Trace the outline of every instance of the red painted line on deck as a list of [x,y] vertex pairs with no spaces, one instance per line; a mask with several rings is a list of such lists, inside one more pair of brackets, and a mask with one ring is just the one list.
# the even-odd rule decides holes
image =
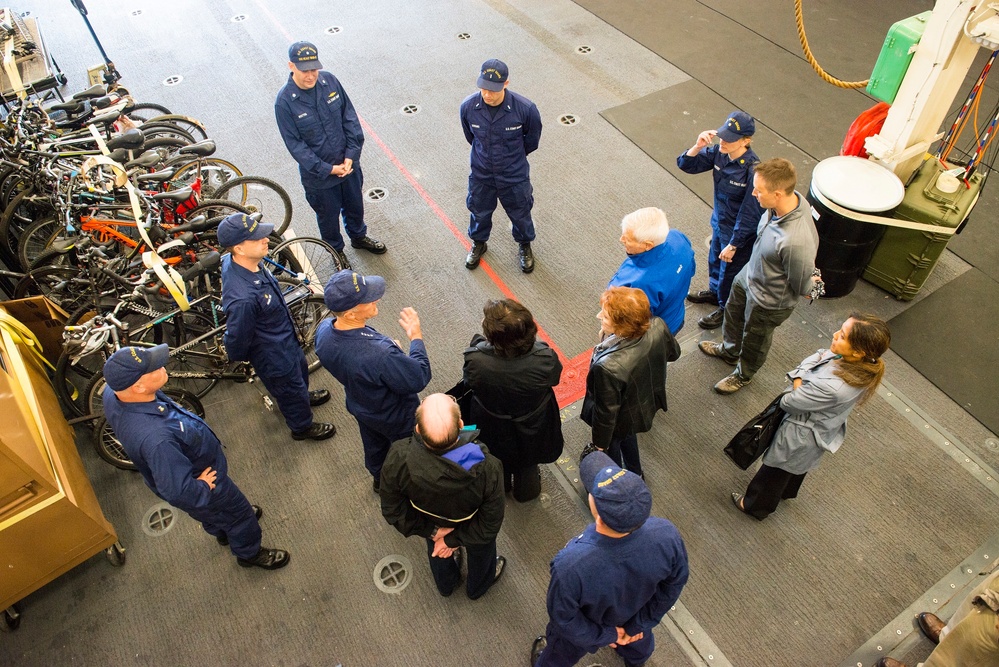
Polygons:
[[[539,325],[537,335],[555,351],[563,365],[563,370],[560,382],[555,391],[560,409],[582,398],[585,392],[585,379],[592,348],[571,359],[567,359],[561,350],[545,330]],[[373,140],[401,174],[467,251],[471,246],[471,242],[430,195],[426,191],[412,174],[365,120],[359,116],[359,120],[363,130]],[[519,301],[513,292],[484,259],[479,268],[484,271],[504,297]],[[289,42],[293,41],[292,36],[269,10],[259,2],[255,3]]]

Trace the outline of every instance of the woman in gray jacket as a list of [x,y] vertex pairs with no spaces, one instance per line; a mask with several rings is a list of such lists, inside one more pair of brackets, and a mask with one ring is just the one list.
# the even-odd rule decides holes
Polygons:
[[806,473],[816,467],[824,453],[837,451],[845,437],[847,419],[854,407],[874,394],[884,374],[884,363],[881,357],[889,349],[890,332],[886,323],[877,317],[853,313],[834,336],[829,350],[820,350],[806,359],[794,370],[787,374],[794,384],[779,402],[786,414],[762,460],[763,464],[749,485],[745,494],[732,493],[732,500],[741,511],[762,520],[775,510],[782,499],[795,498]]

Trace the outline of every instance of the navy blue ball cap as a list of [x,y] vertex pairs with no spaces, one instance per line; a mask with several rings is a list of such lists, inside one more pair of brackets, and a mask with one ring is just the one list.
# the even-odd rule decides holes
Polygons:
[[717,136],[727,142],[734,142],[744,137],[752,136],[755,132],[755,122],[752,116],[742,111],[733,111],[722,126],[717,131]]
[[289,49],[289,61],[293,63],[298,70],[303,71],[310,71],[324,68],[318,58],[318,51],[315,45],[306,41],[298,41],[291,45]]
[[379,276],[364,276],[350,270],[343,270],[334,274],[327,283],[324,290],[324,300],[327,307],[333,312],[340,313],[347,311],[361,304],[372,303],[382,298],[386,289],[385,280]]
[[239,213],[235,213],[228,216],[221,221],[217,229],[217,238],[221,247],[232,247],[248,240],[258,240],[269,236],[274,230],[274,224],[260,222],[254,217]]
[[103,370],[106,383],[113,391],[122,391],[132,386],[144,375],[164,367],[169,359],[169,347],[166,343],[151,347],[126,347],[117,351],[105,362]]
[[634,473],[620,468],[607,454],[597,451],[586,456],[580,463],[580,477],[584,487],[593,497],[597,511],[604,524],[617,532],[628,533],[640,527],[650,516],[652,501],[651,493],[642,478]]
[[495,92],[503,90],[508,79],[508,68],[505,63],[497,59],[491,59],[486,61],[482,64],[481,71],[477,81],[477,87]]

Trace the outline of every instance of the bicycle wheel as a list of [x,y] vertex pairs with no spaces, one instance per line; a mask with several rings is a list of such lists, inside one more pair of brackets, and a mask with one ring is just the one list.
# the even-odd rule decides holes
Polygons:
[[262,212],[262,221],[271,223],[275,225],[274,233],[281,235],[288,227],[292,218],[292,202],[287,192],[277,183],[269,179],[255,176],[242,176],[228,182],[214,191],[213,198],[228,200],[245,206],[253,212]]
[[[97,422],[94,429],[95,436],[94,443],[97,454],[103,460],[116,467],[125,470],[137,470],[137,468],[114,433],[105,417],[101,417]],[[181,389],[164,387],[163,392],[176,402],[180,407],[201,417],[205,415],[204,407],[199,399],[191,393]]]
[[142,122],[153,117],[166,114],[171,114],[172,112],[164,106],[152,103],[136,103],[130,107],[126,107],[124,113],[130,118]]
[[242,176],[240,170],[233,164],[223,159],[211,157],[205,158],[199,161],[192,161],[190,156],[177,156],[167,161],[165,167],[176,167],[176,171],[169,182],[169,189],[178,189],[192,185],[200,176],[201,180],[201,195],[206,198],[213,198],[216,190],[235,178]]
[[233,213],[241,213],[248,214],[253,213],[248,208],[236,203],[225,200],[211,199],[203,199],[198,205],[185,212],[184,217],[188,220],[200,215],[204,215],[210,220],[216,218],[221,219]]
[[[171,137],[180,139],[188,143],[195,143],[199,140],[184,129],[171,123],[161,122],[149,122],[143,123],[140,129],[145,137],[146,141],[159,137]],[[145,148],[145,142],[142,147]]]
[[24,230],[18,241],[18,257],[22,267],[26,268],[34,266],[36,260],[49,246],[58,235],[66,229],[59,219],[53,216],[46,216],[35,221]]
[[165,114],[149,118],[144,124],[169,124],[177,127],[193,137],[195,141],[199,141],[208,139],[208,135],[203,123],[196,119],[191,117],[178,114]]
[[[11,256],[16,257],[19,240],[25,229],[38,219],[56,214],[47,197],[36,197],[34,187],[29,187],[15,194],[0,218],[0,243],[4,244]],[[22,270],[28,268],[22,266]]]
[[301,268],[300,273],[316,294],[322,294],[325,286],[332,275],[343,269],[336,251],[328,244],[320,239],[309,237],[297,237],[283,241],[270,252],[277,262],[284,253],[290,252],[296,259]]
[[34,296],[45,296],[68,312],[74,311],[81,305],[96,297],[91,294],[90,282],[78,268],[67,266],[47,266],[31,270],[15,285],[14,298],[19,299]]
[[319,294],[314,294],[294,304],[289,307],[296,335],[307,361],[310,373],[318,369],[321,364],[315,352],[315,335],[320,323],[332,315],[326,306],[323,297]]

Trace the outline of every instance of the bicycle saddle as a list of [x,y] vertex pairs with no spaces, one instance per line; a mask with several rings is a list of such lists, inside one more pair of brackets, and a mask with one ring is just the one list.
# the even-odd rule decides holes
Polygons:
[[95,85],[87,89],[74,94],[71,99],[80,100],[101,97],[106,95],[107,91],[104,85],[100,84],[95,84]]
[[85,106],[82,100],[72,101],[52,105],[46,108],[46,112],[55,111],[65,111],[70,114],[79,112],[84,110]]
[[193,194],[192,188],[188,187],[180,189],[156,194],[151,197],[154,201],[158,201],[167,200],[177,202],[187,201]]
[[160,154],[155,150],[149,150],[138,157],[124,164],[126,169],[131,169],[137,167],[147,168],[155,165],[162,159]]
[[174,171],[171,169],[169,170],[153,172],[153,173],[140,174],[135,177],[138,182],[164,182],[173,177]]
[[145,140],[143,133],[137,127],[126,131],[114,137],[107,142],[107,146],[109,150],[114,150],[119,148],[130,149],[136,149],[141,148]]
[[180,154],[189,155],[195,155],[203,157],[211,155],[216,151],[216,145],[214,141],[210,139],[206,139],[197,143],[181,147],[176,151]]

